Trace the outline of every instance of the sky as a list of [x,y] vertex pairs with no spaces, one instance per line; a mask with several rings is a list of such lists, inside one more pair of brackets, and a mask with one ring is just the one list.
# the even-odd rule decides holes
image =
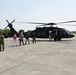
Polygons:
[[[33,24],[21,23],[15,23],[18,22],[34,22],[47,23],[56,22],[54,23],[69,21],[76,20],[76,0],[0,0],[0,28],[3,29],[9,24],[5,21],[8,20],[10,22],[12,22],[15,18],[15,22],[13,23],[13,27],[17,30],[15,31],[20,31],[18,30],[23,29],[25,31],[30,30],[34,30],[37,25]],[[76,25],[76,23],[68,23],[70,24],[65,25],[67,24],[57,25],[57,27],[59,27],[64,28],[70,31],[76,31],[76,26],[68,26],[71,25]]]

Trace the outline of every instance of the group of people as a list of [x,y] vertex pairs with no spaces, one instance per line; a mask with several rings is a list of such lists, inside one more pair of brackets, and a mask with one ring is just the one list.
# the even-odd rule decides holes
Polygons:
[[[28,43],[29,44],[30,44],[29,37],[30,35],[28,31],[25,35],[23,35],[22,31],[19,36],[19,40],[18,38],[19,42],[19,46],[21,46],[21,44],[24,45]],[[16,33],[14,33],[13,38],[13,46],[17,46],[17,37]],[[36,43],[36,39],[35,34],[34,32],[32,35],[32,43]],[[24,42],[24,37],[26,40]]]
[[[22,32],[21,32],[19,36],[19,40],[18,38],[19,42],[19,46],[22,46],[20,45],[23,44],[21,45],[30,44],[29,37],[30,35],[28,31],[25,35],[25,37]],[[0,31],[0,51],[2,51],[3,50],[4,52],[4,36]],[[13,47],[16,46],[18,46],[17,43],[17,36],[15,32],[13,35]],[[32,33],[32,43],[36,43],[36,40],[35,33]],[[26,40],[24,42],[24,37]]]

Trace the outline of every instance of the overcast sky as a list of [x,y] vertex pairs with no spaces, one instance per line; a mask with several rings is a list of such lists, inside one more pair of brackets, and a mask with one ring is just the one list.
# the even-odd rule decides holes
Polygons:
[[[59,22],[63,22],[72,20],[76,20],[76,0],[0,0],[0,28],[2,29],[6,27],[8,23],[7,24],[6,19],[10,22],[15,19],[15,21],[13,24],[13,26],[17,31],[21,29],[24,29],[25,31],[30,30],[34,30],[37,25],[30,24],[16,23],[15,22],[42,22],[42,23],[45,22],[43,23],[47,22],[45,23],[51,22],[55,22],[55,23]],[[67,29],[71,31],[76,30],[76,26],[70,26],[62,25],[58,25],[58,27],[61,27]],[[72,25],[76,25],[76,23],[71,23]]]

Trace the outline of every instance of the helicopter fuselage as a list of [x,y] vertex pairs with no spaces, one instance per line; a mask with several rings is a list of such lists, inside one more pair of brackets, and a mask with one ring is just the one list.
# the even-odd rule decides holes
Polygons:
[[[75,36],[69,31],[63,28],[53,27],[41,27],[43,28],[40,27],[38,28],[37,28],[32,32],[35,32],[36,37],[39,38],[49,38],[49,37],[51,34],[52,38],[54,38],[54,40],[61,40],[63,38],[71,38]],[[50,34],[50,32],[51,32],[51,33]]]

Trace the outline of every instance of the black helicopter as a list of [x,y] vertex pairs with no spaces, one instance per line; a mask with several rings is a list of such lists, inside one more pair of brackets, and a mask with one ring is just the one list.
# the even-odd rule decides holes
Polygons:
[[[53,22],[49,23],[45,23],[31,22],[20,22],[23,23],[36,24],[42,24],[38,26],[37,26],[35,30],[31,32],[34,32],[36,37],[39,38],[49,38],[49,36],[55,40],[53,41],[59,41],[63,38],[71,38],[75,36],[76,35],[74,35],[69,31],[63,28],[55,27],[53,26],[55,25],[65,23],[69,23],[76,22],[76,21],[66,21],[66,22],[52,23]],[[43,27],[42,28],[42,26],[43,26]],[[32,35],[32,34],[31,33],[31,35]]]
[[[63,28],[55,27],[53,26],[55,25],[65,23],[69,23],[76,22],[76,21],[66,21],[66,22],[52,23],[53,22],[49,23],[45,23],[31,22],[15,22],[18,23],[23,23],[36,24],[42,24],[38,26],[37,25],[36,29],[30,32],[30,37],[32,37],[32,34],[35,33],[36,38],[49,38],[50,34],[51,36],[54,40],[55,41],[59,40],[57,41],[59,41],[63,38],[71,38],[75,36],[76,35],[74,35],[69,31]],[[6,20],[8,24],[9,25],[5,27],[5,30],[8,26],[10,28],[11,34],[12,36],[14,33],[18,34],[16,30],[13,28],[12,23],[16,20],[13,20],[10,24],[8,20]],[[28,32],[24,32],[24,36],[26,33]],[[42,26],[43,26],[43,27],[42,28]]]

